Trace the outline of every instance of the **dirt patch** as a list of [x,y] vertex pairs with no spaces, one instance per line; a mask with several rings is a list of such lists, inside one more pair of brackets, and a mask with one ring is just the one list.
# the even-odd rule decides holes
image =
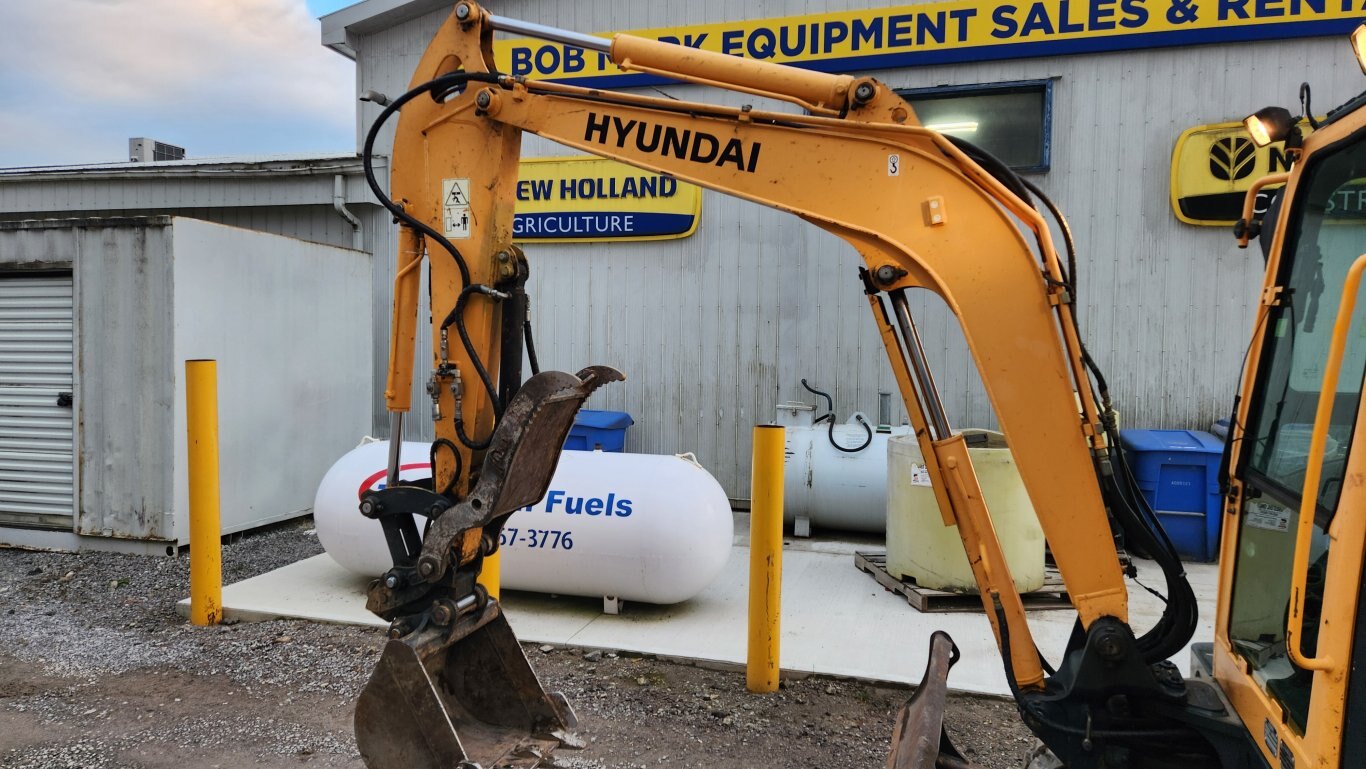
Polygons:
[[[353,701],[378,656],[383,637],[373,629],[283,621],[201,628],[186,625],[173,608],[188,588],[184,556],[157,557],[91,553],[76,555],[0,550],[0,766],[9,769],[242,767],[362,767],[350,729]],[[561,769],[636,769],[640,767],[745,767],[853,769],[884,766],[895,711],[909,693],[905,688],[813,677],[786,682],[774,695],[747,695],[742,673],[600,651],[527,645],[525,650],[549,689],[564,691],[578,714],[588,749],[556,753],[552,765]],[[1021,768],[1033,742],[1010,702],[957,696],[950,703],[949,728],[961,750],[985,769]],[[225,580],[243,579],[321,551],[306,521],[238,539],[224,548]]]

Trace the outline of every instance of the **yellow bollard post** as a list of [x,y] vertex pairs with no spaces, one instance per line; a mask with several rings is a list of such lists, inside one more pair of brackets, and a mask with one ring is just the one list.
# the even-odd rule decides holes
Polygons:
[[477,581],[481,585],[486,589],[490,597],[498,600],[500,591],[501,561],[501,548],[491,555],[485,557]]
[[750,585],[748,611],[748,640],[746,678],[748,691],[758,693],[775,692],[779,687],[779,649],[783,530],[783,484],[785,429],[777,425],[761,425],[754,428],[750,523]]
[[190,619],[194,625],[215,625],[221,621],[221,543],[217,397],[216,386],[216,360],[187,360],[185,366],[188,449],[189,514],[190,544]]

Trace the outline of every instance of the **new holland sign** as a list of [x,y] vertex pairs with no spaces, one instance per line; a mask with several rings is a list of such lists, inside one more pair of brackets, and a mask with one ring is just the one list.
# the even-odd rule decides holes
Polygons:
[[[797,16],[630,31],[635,35],[735,56],[786,63],[826,72],[846,72],[928,64],[1084,53],[1154,47],[1345,34],[1366,16],[1366,0],[1034,0],[933,0],[926,3]],[[499,71],[532,78],[604,87],[648,85],[669,82],[661,77],[623,72],[604,54],[550,42],[514,40],[494,42]]]
[[514,239],[518,241],[564,242],[626,240],[661,240],[687,237],[696,231],[700,210],[702,189],[669,176],[643,171],[615,161],[587,156],[576,157],[530,158],[521,160],[514,223]]
[[[1245,195],[1253,181],[1265,175],[1287,171],[1290,165],[1282,142],[1260,149],[1253,144],[1240,121],[1193,127],[1183,132],[1178,139],[1173,154],[1170,185],[1173,211],[1179,220],[1189,224],[1217,226],[1230,225],[1240,218]],[[1271,186],[1259,193],[1258,212],[1263,211],[1270,196],[1280,186]],[[1301,124],[1301,131],[1307,136],[1312,130],[1307,124]]]

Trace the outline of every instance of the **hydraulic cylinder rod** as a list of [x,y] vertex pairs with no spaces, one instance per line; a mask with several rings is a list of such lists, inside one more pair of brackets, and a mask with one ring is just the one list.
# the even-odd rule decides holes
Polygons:
[[[504,31],[536,39],[548,41],[605,53],[610,53],[612,45],[612,40],[516,19],[489,14],[486,23],[495,30]],[[463,2],[457,9],[457,18],[462,8],[469,8]]]
[[892,303],[907,355],[926,409],[929,425],[934,440],[941,440],[951,435],[951,429],[935,383],[924,354],[924,350],[910,311],[904,288],[890,292]]

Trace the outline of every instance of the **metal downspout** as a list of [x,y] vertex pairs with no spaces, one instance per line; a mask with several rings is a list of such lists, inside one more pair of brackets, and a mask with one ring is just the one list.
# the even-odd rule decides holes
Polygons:
[[341,174],[334,174],[334,193],[333,198],[334,208],[340,216],[346,220],[353,227],[353,249],[358,250],[364,250],[362,224],[361,220],[346,207],[345,192],[345,176]]

